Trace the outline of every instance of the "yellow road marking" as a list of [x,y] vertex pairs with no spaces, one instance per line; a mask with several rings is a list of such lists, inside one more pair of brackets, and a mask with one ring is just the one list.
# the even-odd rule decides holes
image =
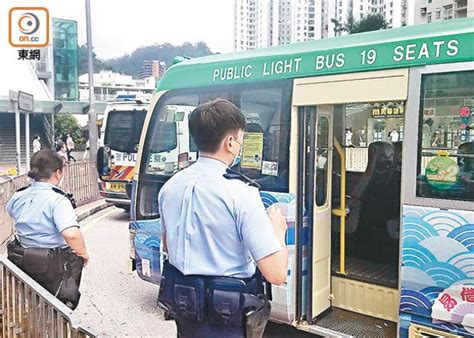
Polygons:
[[112,210],[104,214],[90,222],[85,224],[86,225],[81,226],[81,231],[84,233],[89,230],[92,226],[103,220],[105,218],[118,211],[118,209],[114,208]]

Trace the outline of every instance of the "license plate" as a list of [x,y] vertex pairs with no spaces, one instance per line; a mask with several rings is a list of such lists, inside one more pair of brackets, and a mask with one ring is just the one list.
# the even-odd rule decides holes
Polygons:
[[109,183],[108,188],[110,189],[107,189],[113,191],[118,192],[125,192],[125,184],[123,183]]

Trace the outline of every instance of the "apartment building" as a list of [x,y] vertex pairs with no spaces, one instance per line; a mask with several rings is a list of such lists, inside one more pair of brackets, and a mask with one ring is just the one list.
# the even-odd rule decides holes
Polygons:
[[[234,0],[235,5],[234,12],[234,47],[236,51],[304,41],[315,39],[320,39],[347,34],[347,33],[336,28],[347,23],[352,15],[354,22],[369,14],[381,14],[385,19],[389,27],[393,28],[415,23],[413,10],[415,1],[428,2],[439,2],[448,0]],[[462,6],[462,1],[466,3],[473,0],[450,0],[448,1],[460,3],[458,12],[469,12],[467,5]]]
[[428,23],[440,20],[447,20],[457,18],[471,17],[474,16],[474,0],[415,0],[414,9],[414,24]]

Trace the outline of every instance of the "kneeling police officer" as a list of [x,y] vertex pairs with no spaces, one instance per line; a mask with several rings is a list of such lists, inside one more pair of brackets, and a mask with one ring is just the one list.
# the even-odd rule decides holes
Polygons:
[[230,169],[240,158],[246,121],[241,111],[231,102],[219,98],[199,106],[190,114],[189,125],[191,134],[199,150],[200,156],[196,163],[173,176],[161,189],[158,198],[164,249],[168,257],[164,264],[159,299],[160,305],[172,314],[176,321],[179,337],[261,337],[270,314],[270,303],[263,291],[263,277],[270,283],[281,285],[286,280],[288,259],[285,243],[286,221],[279,209],[270,208],[268,216],[262,203],[256,183],[244,176]]
[[59,189],[63,180],[63,158],[51,150],[41,150],[32,156],[30,164],[31,169],[28,174],[34,181],[33,185],[21,189],[14,194],[7,205],[7,211],[14,218],[16,234],[14,240],[7,244],[8,258],[21,269],[52,294],[72,309],[77,307],[80,296],[79,288],[83,266],[88,262],[89,258],[83,237],[78,225],[76,215],[74,211],[75,203],[71,196]]

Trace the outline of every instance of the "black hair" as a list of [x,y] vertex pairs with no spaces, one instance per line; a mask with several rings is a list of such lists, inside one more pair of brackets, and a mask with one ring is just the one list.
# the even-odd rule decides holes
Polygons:
[[63,158],[56,152],[52,150],[46,149],[48,150],[41,150],[34,154],[31,159],[30,164],[31,168],[27,175],[36,181],[48,179],[51,177],[54,172],[58,170],[63,171]]
[[230,132],[237,132],[245,129],[246,125],[245,117],[242,113],[239,108],[229,101],[222,99],[214,99],[214,100],[201,104],[190,114],[189,123],[189,127],[191,135],[199,150],[213,153],[217,151],[223,138]]
[[55,148],[57,152],[60,151],[65,144],[63,141],[59,141],[56,146]]

